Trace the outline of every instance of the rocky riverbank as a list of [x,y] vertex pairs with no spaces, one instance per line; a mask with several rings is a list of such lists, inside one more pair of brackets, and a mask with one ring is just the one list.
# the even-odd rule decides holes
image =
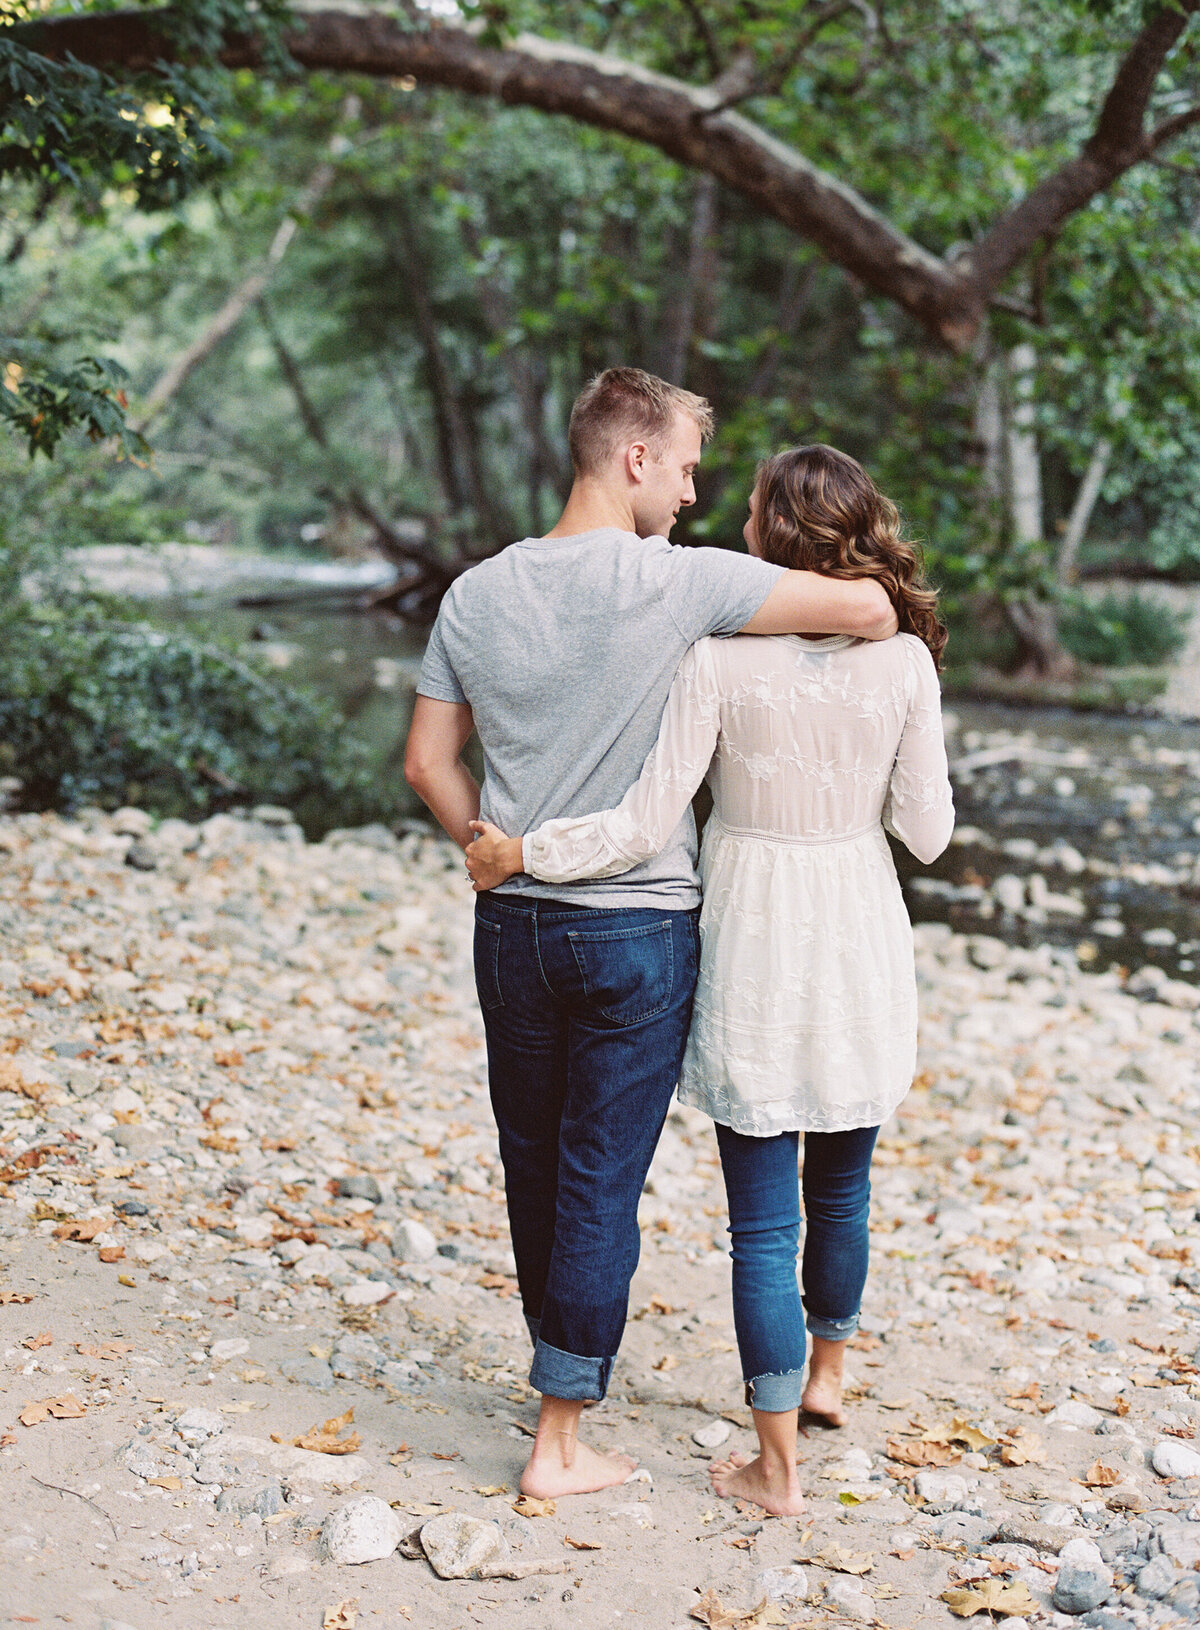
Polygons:
[[192,1630],[325,1626],[559,1626],[938,1625],[990,1606],[1012,1625],[1187,1625],[1200,1615],[1200,991],[1183,981],[1081,972],[1072,947],[1015,947],[932,923],[917,930],[924,1017],[920,1076],[876,1158],[872,1275],[854,1353],[850,1425],[802,1440],[808,1515],[780,1521],[714,1500],[703,1470],[712,1449],[750,1445],[730,1322],[721,1183],[711,1126],[691,1111],[672,1114],[643,1203],[643,1258],[611,1397],[586,1417],[595,1442],[638,1455],[643,1469],[629,1486],[548,1509],[513,1504],[536,1400],[523,1385],[528,1353],[514,1285],[469,967],[471,896],[451,847],[420,830],[341,832],[309,845],[282,810],[153,827],[142,813],[0,819],[0,1484],[5,1500],[0,1602],[10,1622]]

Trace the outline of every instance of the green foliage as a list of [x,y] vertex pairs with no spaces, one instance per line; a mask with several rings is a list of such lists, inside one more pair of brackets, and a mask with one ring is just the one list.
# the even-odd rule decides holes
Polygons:
[[1127,595],[1108,593],[1096,601],[1076,595],[1068,603],[1060,621],[1060,632],[1065,648],[1082,661],[1100,667],[1151,666],[1167,662],[1181,651],[1186,641],[1186,618],[1153,596],[1134,593]]
[[65,433],[81,427],[93,442],[111,436],[124,453],[149,453],[145,440],[128,426],[125,418],[127,373],[113,360],[84,356],[64,365],[52,360],[51,348],[33,341],[15,341],[4,347],[5,375],[0,391],[0,420],[25,440],[31,457],[40,452],[51,458]]
[[29,602],[14,585],[14,562],[8,562],[0,629],[0,772],[20,778],[22,803],[30,808],[119,807],[130,802],[158,814],[195,820],[235,805],[269,802],[287,806],[314,836],[336,825],[390,819],[396,807],[376,785],[365,750],[346,732],[345,721],[326,703],[287,686],[228,651],[179,634],[168,634],[117,618],[99,601]]

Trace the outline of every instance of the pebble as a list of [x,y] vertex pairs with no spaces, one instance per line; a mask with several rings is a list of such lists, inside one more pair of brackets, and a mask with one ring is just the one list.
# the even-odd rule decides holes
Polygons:
[[1085,1613],[1102,1605],[1111,1593],[1114,1576],[1094,1542],[1085,1538],[1077,1538],[1068,1542],[1059,1554],[1059,1570],[1052,1594],[1052,1605],[1059,1611],[1074,1615]]
[[1156,1600],[1166,1596],[1179,1577],[1179,1570],[1168,1558],[1160,1555],[1151,1559],[1137,1572],[1136,1585],[1139,1594],[1148,1598]]
[[443,1579],[481,1578],[502,1572],[510,1566],[511,1556],[507,1540],[497,1524],[453,1512],[432,1518],[420,1528],[420,1543],[434,1571]]
[[382,1303],[394,1294],[393,1287],[382,1281],[359,1281],[348,1286],[342,1291],[342,1301],[349,1306],[365,1307]]
[[691,1435],[693,1443],[706,1450],[715,1450],[727,1441],[732,1431],[730,1423],[722,1419],[716,1419],[696,1429]]
[[1152,1467],[1160,1476],[1168,1478],[1191,1478],[1200,1476],[1200,1454],[1185,1444],[1174,1440],[1163,1440],[1155,1444],[1152,1453]]
[[366,1495],[341,1505],[328,1515],[322,1527],[320,1541],[321,1553],[330,1560],[345,1564],[360,1564],[384,1559],[393,1553],[402,1536],[403,1530],[399,1515],[382,1499],[373,1495]]
[[400,1221],[393,1230],[392,1239],[393,1252],[398,1261],[420,1263],[429,1261],[437,1255],[437,1240],[429,1228],[415,1219],[407,1218]]
[[809,1595],[808,1578],[803,1568],[796,1566],[786,1566],[763,1570],[758,1576],[756,1594],[765,1595],[768,1600],[786,1606],[799,1607]]
[[875,1620],[877,1612],[876,1602],[864,1589],[849,1580],[840,1578],[829,1581],[825,1587],[824,1600],[826,1605],[843,1615],[856,1621],[869,1623]]

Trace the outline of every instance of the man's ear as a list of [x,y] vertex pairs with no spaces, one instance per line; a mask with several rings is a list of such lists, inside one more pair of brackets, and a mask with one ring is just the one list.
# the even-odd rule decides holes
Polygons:
[[624,460],[626,474],[631,481],[640,485],[645,478],[645,467],[650,460],[649,448],[645,443],[635,442],[626,447]]

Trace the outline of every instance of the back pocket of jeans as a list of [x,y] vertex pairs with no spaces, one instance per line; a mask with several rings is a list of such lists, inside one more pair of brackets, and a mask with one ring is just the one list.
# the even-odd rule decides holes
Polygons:
[[673,987],[674,961],[671,923],[660,923],[619,930],[571,930],[568,936],[591,1012],[605,1021],[620,1026],[638,1023],[664,1011],[670,1003]]
[[499,966],[500,962],[501,925],[477,916],[475,924],[474,945],[474,967],[477,991],[481,1007],[485,1012],[497,1009],[504,1005],[500,984]]

